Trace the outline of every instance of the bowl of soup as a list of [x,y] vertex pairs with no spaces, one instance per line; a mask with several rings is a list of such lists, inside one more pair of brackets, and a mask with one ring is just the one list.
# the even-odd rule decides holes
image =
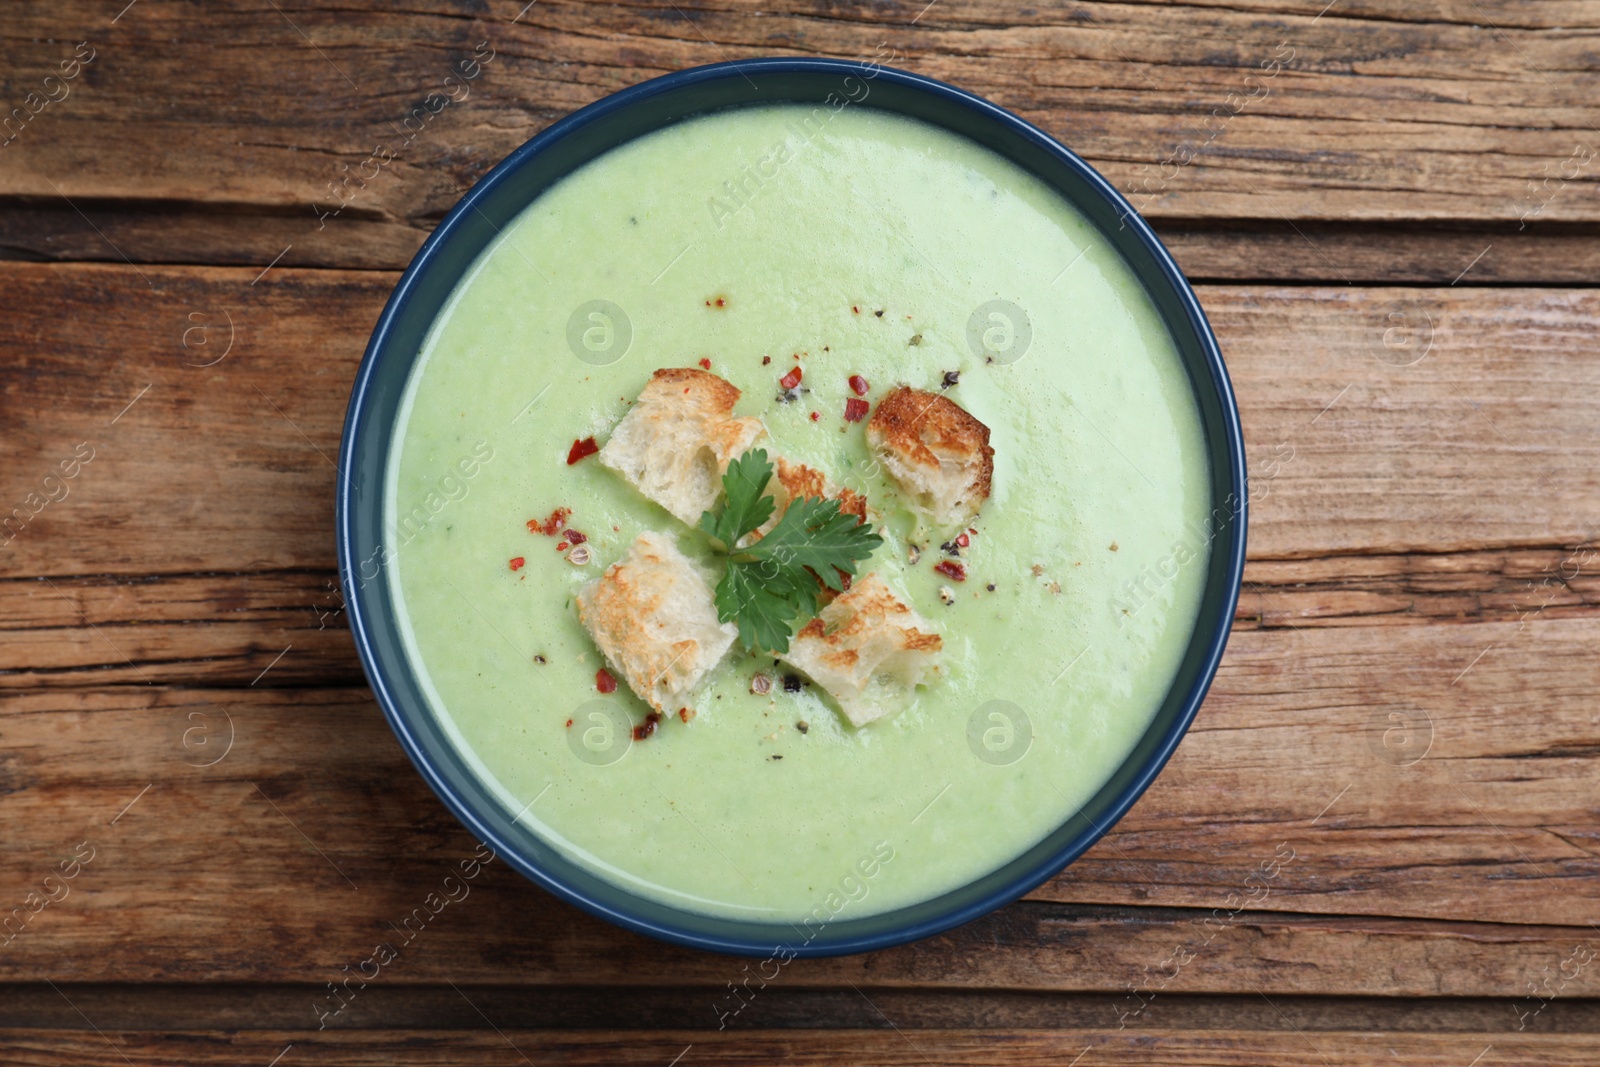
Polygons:
[[959,88],[872,63],[784,57],[697,68],[635,85],[553,124],[476,183],[422,247],[383,310],[353,387],[341,451],[337,525],[341,581],[363,666],[391,727],[429,785],[469,830],[540,887],[622,927],[686,946],[779,959],[874,950],[936,933],[1012,901],[1062,870],[1124,814],[1171,756],[1209,687],[1233,620],[1245,549],[1245,461],[1237,412],[1221,355],[1192,290],[1145,222],[1096,171],[1039,129]]

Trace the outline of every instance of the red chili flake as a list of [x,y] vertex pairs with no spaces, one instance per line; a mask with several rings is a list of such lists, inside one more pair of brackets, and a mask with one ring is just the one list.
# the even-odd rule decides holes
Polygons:
[[771,356],[763,356],[762,361],[762,366],[770,365],[771,361]]
[[564,540],[559,542],[556,546],[557,551],[564,551],[570,547],[569,543]]
[[962,548],[968,547],[970,543],[970,539],[968,533],[961,533],[955,540],[955,544]]
[[587,540],[587,536],[579,531],[573,529],[569,529],[563,532],[563,538],[572,545],[584,544]]
[[525,565],[525,558],[520,556],[510,559],[509,564],[510,570],[514,572],[518,570]]
[[966,577],[966,571],[963,565],[952,560],[942,560],[933,567],[938,572],[956,581],[964,581]]
[[820,420],[820,413],[815,411],[810,413],[810,419],[815,422]]
[[573,724],[573,719],[569,718],[566,722],[566,728],[570,729]]
[[567,465],[573,465],[586,457],[599,451],[599,447],[592,436],[581,440],[575,440],[569,452],[567,459]]
[[617,688],[617,681],[606,668],[599,668],[596,673],[595,678],[597,690],[604,694],[615,692]]
[[856,314],[860,314],[860,310],[859,306],[852,306],[852,312]]
[[858,396],[865,396],[869,390],[869,383],[865,378],[859,375],[851,375],[848,380],[848,383],[853,392]]
[[678,711],[678,715],[683,722],[687,723],[696,716],[696,712],[686,707],[681,707]]
[[846,399],[844,418],[847,422],[859,422],[866,416],[870,408],[869,402],[854,396]]
[[779,384],[785,389],[794,389],[801,383],[803,375],[802,369],[796,365],[791,371],[779,379]]
[[547,536],[555,536],[562,528],[565,521],[571,514],[571,510],[563,507],[557,507],[546,520],[532,519],[527,521],[527,528],[534,533],[542,533]]
[[632,731],[633,741],[643,741],[654,733],[657,725],[663,717],[660,711],[651,711],[646,716],[644,722],[634,727]]
[[709,358],[702,357],[698,362],[701,367],[707,371],[711,371],[711,362]]

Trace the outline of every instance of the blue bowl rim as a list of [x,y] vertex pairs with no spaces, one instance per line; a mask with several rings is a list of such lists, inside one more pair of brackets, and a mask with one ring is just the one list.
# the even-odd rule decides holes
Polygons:
[[[405,308],[419,276],[477,205],[528,161],[581,128],[659,94],[701,83],[762,73],[808,74],[880,78],[977,113],[1041,148],[1108,203],[1149,254],[1178,303],[1198,345],[1220,408],[1228,469],[1221,481],[1213,471],[1213,485],[1232,485],[1227,537],[1213,541],[1213,561],[1220,556],[1223,590],[1214,610],[1197,618],[1196,633],[1213,621],[1190,687],[1144,764],[1105,807],[1105,815],[1007,884],[959,908],[873,935],[785,946],[793,957],[825,957],[879,950],[926,938],[972,921],[1020,898],[1067,867],[1109,831],[1142,795],[1165,766],[1188,729],[1210,687],[1228,639],[1242,581],[1248,525],[1247,466],[1236,399],[1216,338],[1191,286],[1149,225],[1116,189],[1070,149],[1031,123],[976,95],[942,81],[881,64],[816,57],[767,57],[711,64],[666,74],[613,93],[558,120],[508,155],[462,197],[423,244],[393,290],[377,322],[353,384],[341,441],[335,517],[339,577],[344,590],[354,589],[353,485],[345,473],[353,468],[355,442],[376,372],[392,329]],[[529,860],[492,828],[440,775],[390,688],[374,651],[363,597],[346,593],[346,610],[363,669],[390,726],[418,771],[457,819],[531,881],[565,901],[618,926],[668,943],[740,956],[761,956],[774,951],[771,938],[712,937],[634,915],[595,899]]]

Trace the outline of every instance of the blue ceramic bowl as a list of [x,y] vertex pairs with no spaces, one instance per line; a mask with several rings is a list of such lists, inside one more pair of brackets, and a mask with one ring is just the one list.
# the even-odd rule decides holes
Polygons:
[[[1146,789],[1178,745],[1209,687],[1227,639],[1239,590],[1246,543],[1246,465],[1236,405],[1216,340],[1189,285],[1150,228],[1098,173],[1047,134],[981,98],[928,78],[876,65],[812,58],[776,58],[706,66],[660,77],[607,97],[561,120],[516,150],[465,195],[426,242],[396,287],[379,319],[354,383],[342,440],[337,509],[338,558],[351,626],[368,679],[398,739],[431,787],[469,830],[530,879],[559,897],[622,927],[679,944],[744,955],[824,956],[879,949],[936,934],[1013,901],[1063,869],[1102,836]],[[398,405],[426,332],[464,272],[517,214],[552,183],[615,146],[690,116],[732,106],[778,102],[824,102],[831,92],[858,99],[865,83],[871,83],[865,105],[900,113],[967,136],[1037,175],[1089,217],[1130,265],[1154,300],[1189,371],[1208,440],[1216,532],[1199,621],[1172,688],[1145,735],[1122,765],[1080,812],[1026,853],[958,890],[887,913],[837,921],[802,939],[797,927],[704,916],[636,896],[573,864],[512,817],[475,777],[435,722],[399,636],[395,608],[383,572],[388,560],[383,521],[385,474]]]

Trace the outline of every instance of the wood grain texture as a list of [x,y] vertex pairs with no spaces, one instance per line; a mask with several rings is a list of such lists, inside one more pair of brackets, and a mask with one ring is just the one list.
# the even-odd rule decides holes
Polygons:
[[[1027,904],[917,947],[844,962],[793,964],[784,980],[969,985],[1113,991],[1159,982],[1166,991],[1488,996],[1521,989],[1594,936],[1596,840],[1589,809],[1600,752],[1591,711],[1572,695],[1594,689],[1593,620],[1532,620],[1521,633],[1515,624],[1270,630],[1236,635],[1208,703],[1167,771],[1111,836],[1032,898],[1073,905]],[[99,691],[51,688],[13,694],[0,711],[0,803],[7,814],[6,855],[42,876],[79,839],[101,850],[68,900],[44,913],[0,955],[0,977],[87,981],[134,975],[150,980],[310,980],[363,958],[473,845],[410,768],[365,691],[251,687],[217,690],[122,685]],[[653,946],[572,914],[507,871],[497,871],[489,889],[431,931],[398,980],[556,981],[576,967],[591,981],[718,980],[730,962]],[[172,899],[193,899],[181,926],[164,917]],[[1590,992],[1595,975],[1584,970],[1567,994]],[[527,709],[557,726],[562,709]]]
[[[356,1003],[328,1025],[339,1030],[481,1030],[485,1016],[505,1030],[654,1031],[689,1028],[705,1020],[708,1006],[728,996],[726,985],[547,985],[414,983],[363,988]],[[1520,1010],[1532,1034],[1600,1034],[1600,1000],[1557,997],[1532,1016],[1536,1002],[1493,998],[1166,994],[1150,999],[1124,1029],[1143,1031],[1344,1031],[1430,1033],[1493,1033],[1518,1029]],[[1100,1030],[1116,1027],[1129,1006],[1127,995],[968,987],[926,988],[772,985],[750,998],[741,1012],[725,1017],[727,1031],[818,1029],[819,1019],[832,1029],[908,1029],[963,1030]],[[77,1029],[86,1017],[103,1030],[302,1030],[326,985],[253,982],[0,984],[0,1029]]]
[[[399,268],[461,192],[516,146],[556,119],[613,91],[666,72],[725,59],[800,54],[886,62],[970,88],[1040,125],[1082,154],[1159,224],[1228,219],[1251,223],[1397,222],[1494,224],[1517,235],[1596,223],[1600,204],[1593,194],[1600,142],[1592,40],[1600,15],[1580,0],[1524,5],[1507,0],[1389,5],[1309,2],[1055,4],[1024,8],[994,0],[799,3],[780,10],[742,1],[667,5],[487,0],[473,3],[343,4],[338,10],[238,1],[199,8],[182,0],[145,0],[122,16],[86,2],[13,4],[0,40],[6,109],[22,105],[85,39],[96,57],[0,151],[1,244],[25,256],[241,263]],[[447,106],[403,126],[463,60],[494,54]],[[382,143],[396,154],[357,185],[342,185]],[[337,204],[329,183],[344,187],[348,204],[331,223],[317,216]],[[1353,250],[1331,248],[1315,257],[1337,264]]]
[[19,1067],[70,1062],[101,1067],[180,1062],[197,1065],[267,1062],[276,1056],[333,1065],[448,1064],[471,1065],[546,1063],[581,1065],[637,1064],[652,1067],[670,1063],[732,1065],[869,1063],[908,1067],[932,1063],[985,1065],[996,1063],[1057,1067],[1072,1062],[1150,1067],[1228,1067],[1269,1063],[1291,1067],[1317,1067],[1331,1063],[1360,1067],[1459,1067],[1471,1063],[1536,1063],[1567,1067],[1592,1064],[1600,1043],[1589,1035],[1411,1034],[1338,1031],[1269,1033],[1221,1030],[1181,1034],[1141,1035],[1102,1030],[1021,1032],[1002,1034],[942,1030],[901,1032],[891,1030],[722,1034],[683,1030],[631,1035],[482,1030],[472,1034],[400,1030],[388,1035],[293,1031],[197,1032],[172,1033],[0,1030],[0,1044]]

